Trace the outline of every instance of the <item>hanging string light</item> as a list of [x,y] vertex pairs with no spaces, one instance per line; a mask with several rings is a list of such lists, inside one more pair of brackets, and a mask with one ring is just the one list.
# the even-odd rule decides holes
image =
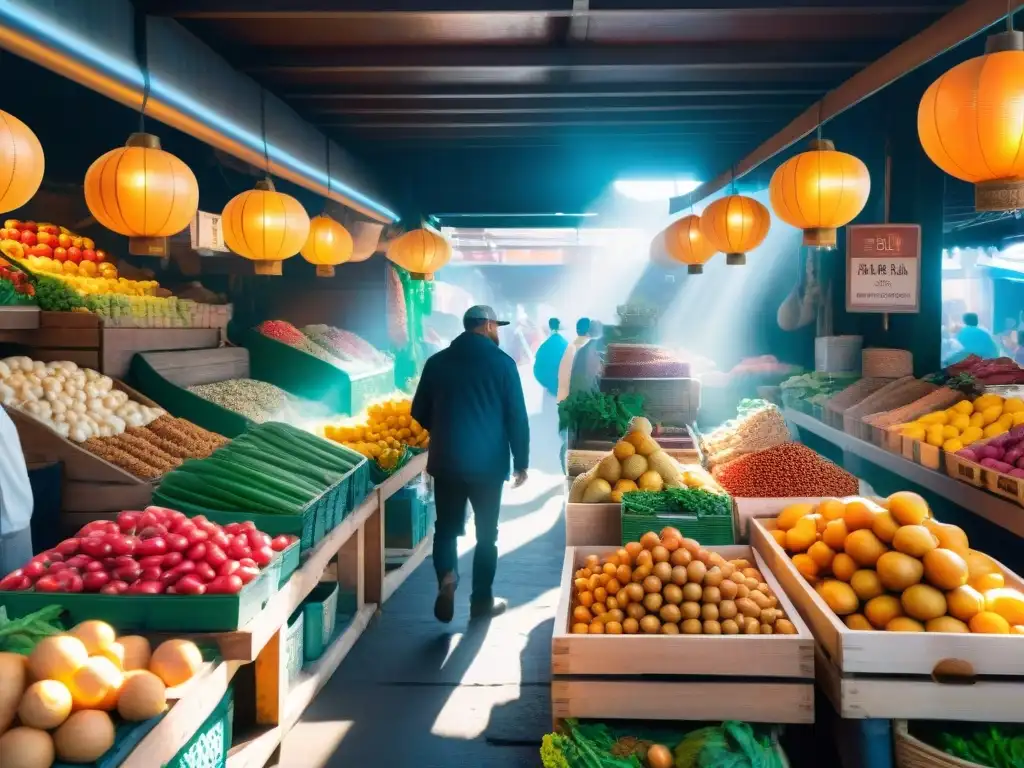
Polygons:
[[700,216],[690,214],[679,219],[668,226],[659,236],[663,242],[665,252],[674,260],[686,265],[688,274],[694,275],[703,273],[703,265],[713,257],[717,251],[700,229]]
[[[307,262],[316,265],[316,273],[318,277],[334,277],[335,267],[351,260],[354,247],[353,238],[346,228],[329,216],[325,211],[311,220],[308,237],[300,252],[302,256]],[[325,138],[326,148],[327,190],[327,200],[330,201],[331,191],[330,154],[330,140]]]
[[389,260],[410,272],[414,280],[431,280],[434,274],[447,264],[452,254],[451,246],[444,238],[429,229],[422,228],[409,231],[391,242],[386,255]]
[[711,203],[702,213],[700,219],[700,230],[709,243],[718,251],[725,253],[727,265],[739,266],[746,264],[746,253],[760,245],[766,237],[770,227],[770,215],[768,209],[755,199],[735,193],[735,172],[733,173],[732,193]]

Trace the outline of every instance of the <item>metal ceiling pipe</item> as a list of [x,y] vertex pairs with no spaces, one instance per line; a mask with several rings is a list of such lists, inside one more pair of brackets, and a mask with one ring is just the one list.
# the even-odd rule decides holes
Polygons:
[[[98,5],[77,0],[0,0],[0,47],[136,110],[141,110],[145,78],[133,54],[134,10],[127,0],[106,0]],[[216,55],[173,22],[165,19],[148,19],[147,26],[150,50],[163,48],[164,72],[156,68],[150,58],[150,92],[145,114],[258,168],[266,167],[263,138],[258,125],[252,126],[252,104],[241,101],[259,87],[248,78],[235,72],[235,82],[216,83],[217,72],[195,71],[197,61],[176,61],[197,55],[220,66],[221,73],[230,69]],[[270,173],[327,198],[329,169],[314,158],[325,152],[325,137],[277,101],[274,107],[280,125],[274,143],[267,142]],[[390,224],[399,218],[395,211],[330,175],[330,198],[379,223]],[[219,87],[225,98],[211,103],[192,96],[195,91],[209,94]],[[181,42],[190,43],[189,49],[174,53]],[[233,102],[235,114],[227,112],[224,104]],[[345,154],[332,149],[331,158]]]

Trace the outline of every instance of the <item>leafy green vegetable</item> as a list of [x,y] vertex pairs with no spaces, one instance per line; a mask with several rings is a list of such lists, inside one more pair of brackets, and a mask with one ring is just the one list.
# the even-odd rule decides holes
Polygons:
[[1005,734],[996,726],[991,726],[986,730],[975,731],[970,739],[956,734],[941,733],[941,745],[945,752],[957,758],[992,768],[1021,768],[1024,764],[1024,734],[1010,735]]
[[626,431],[632,418],[643,415],[643,396],[638,394],[621,394],[615,395],[590,391],[581,391],[572,394],[558,405],[559,421],[559,429],[570,429],[611,432],[620,436]]
[[631,514],[652,516],[668,514],[695,515],[699,518],[713,516],[724,516],[732,514],[732,501],[728,495],[714,493],[703,489],[685,488],[667,488],[660,492],[648,491],[629,491],[623,494],[623,512]]
[[58,620],[64,611],[63,607],[54,604],[15,620],[9,619],[5,607],[0,606],[0,651],[28,655],[39,641],[46,637],[58,634],[64,631]]
[[558,733],[545,734],[542,740],[540,754],[543,768],[572,768],[567,755],[576,753],[575,747],[569,739]]

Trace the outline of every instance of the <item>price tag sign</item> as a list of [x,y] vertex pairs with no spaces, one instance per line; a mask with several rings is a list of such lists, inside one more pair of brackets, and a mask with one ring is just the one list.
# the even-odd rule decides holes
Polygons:
[[846,304],[847,312],[876,313],[917,313],[920,309],[921,230],[919,225],[903,224],[881,224],[877,225],[852,225],[847,227],[847,281]]
[[223,253],[230,253],[229,249],[224,243],[222,221],[221,215],[198,211],[190,224],[190,230],[191,246],[193,250],[201,252],[208,251]]

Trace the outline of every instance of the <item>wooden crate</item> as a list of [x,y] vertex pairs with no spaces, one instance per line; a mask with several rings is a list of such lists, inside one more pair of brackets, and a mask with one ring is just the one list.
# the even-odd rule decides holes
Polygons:
[[566,499],[565,518],[566,546],[596,545],[617,546],[621,543],[621,505],[617,503],[577,503],[568,501],[569,493],[574,478],[567,478],[563,492]]
[[791,723],[813,723],[813,637],[781,587],[756,552],[746,546],[710,547],[727,558],[747,557],[760,570],[799,634],[793,635],[750,636],[658,635],[577,635],[570,633],[573,575],[589,554],[608,555],[617,547],[567,547],[552,638],[552,705],[554,717],[625,719],[690,720],[739,719],[754,722]]
[[101,360],[101,372],[113,377],[122,378],[127,375],[132,359],[135,353],[186,350],[200,350],[216,348],[221,344],[221,329],[189,328],[107,328],[102,331]]
[[[769,532],[776,527],[774,520],[755,519],[750,522],[751,545],[759,552],[811,628],[829,660],[844,674],[918,676],[925,678],[954,676],[968,679],[985,676],[1024,677],[1024,640],[1015,635],[964,634],[954,633],[894,633],[850,630],[798,572],[792,561]],[[1003,573],[1008,586],[1024,590],[1024,581],[1003,566]]]
[[951,477],[979,488],[985,486],[985,481],[986,470],[978,464],[953,453],[945,453],[945,465],[946,473]]
[[0,330],[18,330],[35,329],[39,327],[40,317],[40,310],[35,306],[0,306]]

